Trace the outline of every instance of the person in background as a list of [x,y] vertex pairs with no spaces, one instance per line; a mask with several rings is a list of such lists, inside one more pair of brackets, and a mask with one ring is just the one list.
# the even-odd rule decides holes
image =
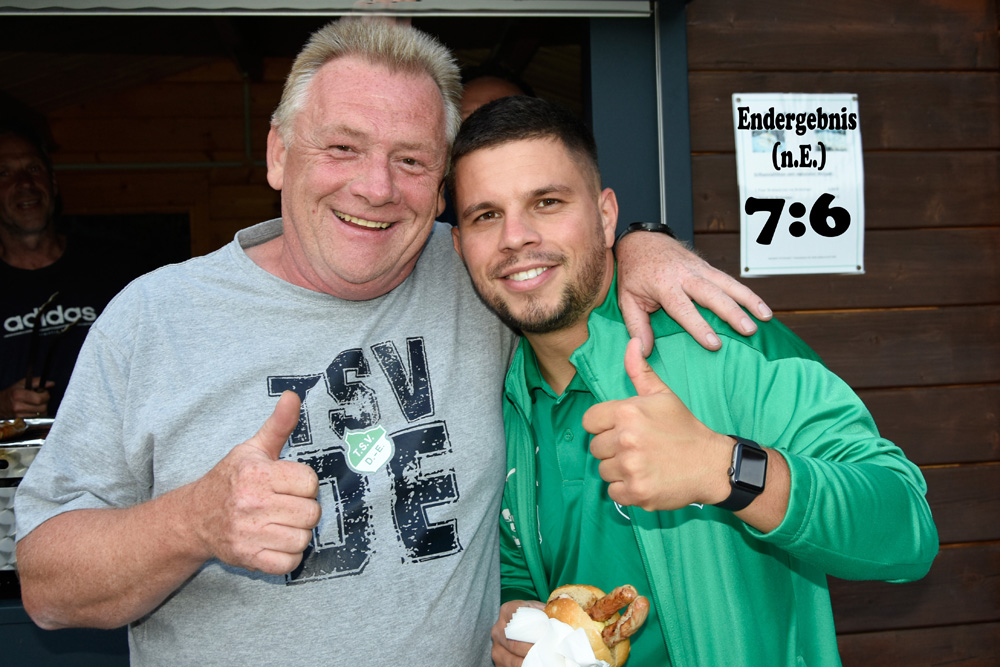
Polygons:
[[553,589],[566,584],[590,584],[607,591],[629,583],[652,602],[649,618],[632,639],[630,658],[636,665],[840,665],[826,577],[910,581],[926,575],[937,552],[938,540],[922,475],[897,446],[880,437],[870,414],[849,386],[829,371],[808,346],[777,321],[762,323],[754,338],[744,339],[707,314],[727,343],[720,354],[704,351],[666,313],[653,314],[655,338],[647,363],[640,341],[629,337],[616,296],[613,246],[618,207],[613,189],[602,187],[592,133],[570,112],[537,98],[511,97],[485,105],[465,121],[454,144],[452,182],[459,219],[452,238],[484,303],[523,336],[506,377],[504,409],[508,469],[501,513],[502,608],[493,630],[495,663],[501,667],[518,667],[530,644],[508,640],[503,630],[517,607],[542,605]]
[[[53,430],[19,486],[16,499],[17,559],[25,609],[41,628],[129,626],[131,664],[211,664],[490,665],[490,632],[500,601],[498,513],[505,469],[500,391],[516,335],[480,303],[451,247],[448,225],[438,225],[450,144],[459,127],[459,73],[448,50],[427,34],[397,23],[343,19],[316,31],[295,61],[267,139],[267,182],[281,193],[282,217],[242,230],[231,244],[214,253],[147,274],[123,290],[92,327]],[[707,266],[662,233],[624,238],[621,262],[687,276],[681,285],[641,277],[631,282],[652,288],[637,297],[637,320],[661,291],[673,311],[685,309],[675,290],[693,289],[701,300],[727,302],[723,310],[739,324],[747,317],[724,289],[749,306],[764,307],[755,294]],[[700,340],[707,340],[704,319],[689,320]]]
[[529,85],[505,69],[495,65],[485,64],[463,72],[463,91],[461,101],[461,117],[463,121],[475,110],[489,102],[504,97],[518,95],[536,96],[534,92]]
[[[504,68],[497,65],[486,63],[463,72],[463,88],[460,106],[461,117],[463,121],[474,111],[488,102],[508,96],[519,95],[535,96],[530,86]],[[445,191],[445,208],[439,216],[438,220],[453,225],[457,222],[450,192]]]
[[129,258],[108,257],[104,249],[65,234],[57,227],[60,200],[49,154],[41,137],[28,127],[10,122],[0,124],[0,285],[0,321],[3,327],[0,343],[0,417],[42,417],[56,414],[87,331],[111,298],[134,275],[122,267]]

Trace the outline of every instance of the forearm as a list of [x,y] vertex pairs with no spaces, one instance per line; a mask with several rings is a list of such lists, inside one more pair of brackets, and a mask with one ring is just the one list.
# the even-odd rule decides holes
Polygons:
[[922,479],[914,466],[901,458],[881,462],[869,461],[853,463],[824,461],[816,458],[790,455],[788,459],[791,482],[788,516],[782,525],[762,538],[772,541],[802,560],[819,564],[830,574],[844,579],[902,581],[918,579],[926,574],[937,552],[938,540],[936,528],[925,498]]
[[789,501],[790,483],[788,465],[784,458],[778,450],[767,449],[768,457],[765,490],[745,508],[735,514],[744,522],[762,533],[770,532],[779,526],[786,516]]
[[154,500],[126,509],[75,510],[52,517],[18,543],[17,557],[24,607],[34,621],[43,628],[86,627],[111,628],[122,626],[149,613],[199,569],[208,556],[184,520],[191,515],[187,501],[191,488],[183,487]]

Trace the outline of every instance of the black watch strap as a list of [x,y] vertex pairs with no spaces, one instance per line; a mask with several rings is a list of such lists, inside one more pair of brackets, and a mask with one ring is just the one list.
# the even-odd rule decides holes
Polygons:
[[760,494],[749,490],[738,487],[734,485],[731,488],[730,496],[723,502],[716,504],[716,507],[733,512],[739,511],[746,508]]
[[732,462],[728,472],[731,490],[729,497],[724,501],[714,506],[734,512],[744,509],[763,492],[766,479],[767,453],[761,446],[752,441],[732,435],[736,442],[733,448]]
[[618,234],[615,241],[616,245],[621,238],[630,233],[637,231],[646,231],[663,233],[675,239],[677,239],[671,228],[665,224],[657,222],[632,222],[623,231]]

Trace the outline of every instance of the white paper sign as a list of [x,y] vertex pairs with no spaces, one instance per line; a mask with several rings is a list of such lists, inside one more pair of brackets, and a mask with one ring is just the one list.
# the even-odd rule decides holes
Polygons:
[[857,96],[849,94],[807,94],[737,93],[732,96],[741,212],[741,277],[770,275],[824,273],[864,273],[864,211],[862,151]]

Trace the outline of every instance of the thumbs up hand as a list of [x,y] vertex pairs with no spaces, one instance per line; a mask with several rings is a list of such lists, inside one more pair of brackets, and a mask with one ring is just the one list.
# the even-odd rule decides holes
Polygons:
[[599,471],[602,478],[609,483],[608,495],[620,505],[634,505],[650,511],[677,509],[693,503],[712,504],[725,500],[729,494],[729,482],[726,474],[734,442],[729,436],[714,432],[699,421],[661,379],[644,358],[640,340],[633,337],[626,349],[624,367],[639,395],[628,399],[609,401],[592,406],[583,416],[583,428],[593,434],[590,447],[591,454],[601,461]]
[[233,448],[215,467],[193,485],[194,505],[190,509],[196,522],[195,533],[202,546],[204,559],[216,558],[231,565],[272,574],[285,574],[298,565],[322,513],[317,499],[318,477],[312,468],[299,462],[279,460],[281,450],[295,426],[299,417],[300,399],[292,392],[284,392],[272,413],[255,436]]

